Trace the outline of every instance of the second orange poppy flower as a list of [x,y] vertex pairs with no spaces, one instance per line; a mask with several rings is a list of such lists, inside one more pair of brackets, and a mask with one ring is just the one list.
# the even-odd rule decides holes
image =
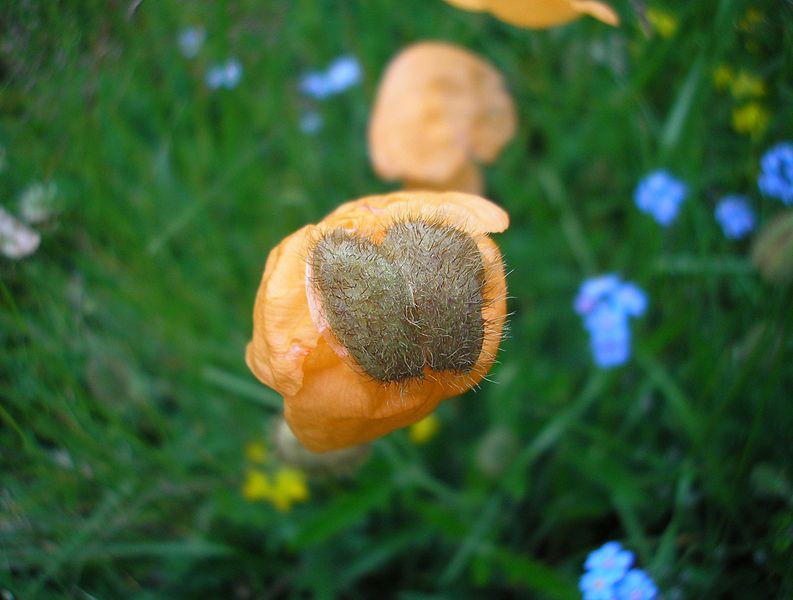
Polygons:
[[531,28],[546,28],[565,24],[585,15],[589,15],[614,27],[619,24],[619,16],[607,3],[594,0],[444,0],[450,4],[462,9],[477,12],[486,11],[506,22],[520,27]]

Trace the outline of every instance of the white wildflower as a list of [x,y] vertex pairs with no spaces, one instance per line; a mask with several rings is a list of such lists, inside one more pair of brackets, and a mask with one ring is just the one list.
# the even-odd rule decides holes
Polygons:
[[39,182],[34,182],[25,189],[19,200],[19,211],[22,218],[29,223],[36,224],[46,221],[57,212],[56,204],[57,190],[57,186],[52,182],[45,183]]
[[15,218],[2,207],[0,205],[0,252],[9,258],[16,259],[20,259],[28,256],[35,252],[40,243],[40,235],[36,232]]
[[206,84],[210,89],[216,89],[221,88],[232,89],[238,85],[241,79],[243,71],[242,63],[235,58],[230,58],[226,63],[214,65],[208,70],[205,78]]

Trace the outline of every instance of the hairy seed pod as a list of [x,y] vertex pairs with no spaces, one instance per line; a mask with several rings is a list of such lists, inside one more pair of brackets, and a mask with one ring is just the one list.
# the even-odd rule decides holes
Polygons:
[[484,334],[484,323],[482,318],[484,267],[478,248],[470,235],[451,226],[409,220],[391,225],[379,246],[339,229],[330,231],[318,241],[312,252],[311,269],[313,283],[325,317],[338,342],[366,374],[383,383],[400,382],[423,377],[425,364],[431,371],[469,373],[479,357]]
[[399,267],[382,253],[379,247],[365,239],[360,239],[337,228],[319,240],[312,254],[312,274],[328,323],[341,344],[367,375],[379,381],[394,382],[421,377],[423,373],[422,349],[418,342],[417,326],[411,319],[412,298],[410,289]]
[[473,368],[480,354],[484,332],[482,315],[484,276],[484,266],[476,244],[471,236],[451,226],[413,221],[406,221],[395,225],[389,229],[381,246],[384,252],[401,270],[411,290],[418,338],[430,369],[437,372],[448,371],[467,373]]

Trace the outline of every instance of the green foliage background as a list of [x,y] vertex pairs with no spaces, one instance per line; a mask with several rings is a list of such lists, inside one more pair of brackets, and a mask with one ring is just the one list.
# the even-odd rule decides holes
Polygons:
[[[716,199],[729,191],[749,194],[763,223],[783,208],[755,190],[759,156],[772,143],[793,137],[793,10],[789,2],[695,1],[666,4],[681,24],[671,40],[647,34],[629,2],[615,2],[624,24],[615,30],[588,18],[550,31],[527,31],[432,0],[51,2],[22,0],[1,3],[0,135],[9,166],[0,176],[0,200],[8,209],[31,180],[56,181],[63,210],[43,231],[42,248],[27,260],[0,263],[0,588],[18,598],[533,597],[575,599],[582,562],[588,551],[613,538],[632,548],[668,598],[793,596],[793,292],[764,284],[747,259],[749,242],[726,241],[712,216]],[[511,330],[489,384],[441,407],[442,430],[427,446],[413,446],[401,431],[375,443],[372,459],[353,479],[311,482],[311,500],[286,513],[241,498],[245,443],[265,438],[281,400],[251,377],[241,357],[251,330],[252,302],[267,252],[284,236],[349,199],[393,189],[372,175],[365,144],[367,118],[383,66],[400,48],[420,39],[450,40],[486,57],[504,73],[519,106],[520,132],[487,175],[488,195],[511,213],[512,227],[498,238],[509,267]],[[570,304],[583,278],[611,270],[641,285],[650,294],[650,313],[634,323],[634,356],[626,367],[601,372],[592,364],[585,333]],[[752,139],[731,131],[731,96],[713,89],[712,71],[721,62],[746,69],[766,80],[771,121],[766,136]],[[315,105],[297,93],[298,75],[346,52],[360,58],[364,84],[317,105],[326,125],[315,137],[299,133],[299,116]],[[633,207],[632,192],[639,177],[662,166],[686,180],[692,192],[675,224],[666,231]],[[504,474],[490,479],[477,467],[476,452],[485,433],[503,427],[519,440],[516,455],[502,457]],[[207,67],[232,55],[240,58],[245,72],[237,89],[212,92],[203,83]],[[206,26],[207,41],[194,61],[180,56],[176,36],[187,25]],[[750,5],[765,15],[750,32],[738,26]]]

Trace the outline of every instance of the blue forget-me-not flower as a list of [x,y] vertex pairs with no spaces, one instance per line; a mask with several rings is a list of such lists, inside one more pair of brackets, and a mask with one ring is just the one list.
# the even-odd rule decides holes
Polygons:
[[345,55],[334,60],[325,71],[313,71],[306,74],[300,79],[299,88],[301,92],[316,99],[321,100],[333,95],[340,93],[359,82],[361,78],[362,72],[359,62],[353,56]]
[[585,327],[590,335],[590,345],[595,363],[602,368],[614,367],[625,363],[630,356],[631,342],[631,334],[628,318],[642,316],[646,311],[648,302],[646,294],[635,284],[621,281],[619,277],[613,274],[608,274],[588,279],[582,284],[574,301],[574,309],[583,319]]
[[715,210],[715,217],[721,226],[726,237],[733,239],[739,239],[743,237],[753,230],[755,226],[755,218],[754,213],[748,203],[746,197],[737,195],[729,195],[722,198],[718,203]]
[[618,366],[626,363],[630,355],[631,337],[627,316],[619,307],[611,303],[601,303],[585,319],[585,326],[590,334],[590,346],[595,362],[603,368]]
[[579,588],[583,595],[584,600],[615,600],[614,586],[619,580],[621,576],[616,576],[612,573],[603,571],[588,571],[583,574],[579,581]]
[[634,200],[638,208],[643,212],[648,213],[662,226],[669,226],[676,219],[681,203],[685,200],[687,193],[687,185],[663,170],[658,170],[649,174],[640,181],[634,193]]
[[242,65],[236,58],[231,58],[224,63],[213,66],[207,71],[205,79],[207,86],[211,89],[225,88],[226,89],[232,89],[238,85],[241,79],[243,70]]
[[769,149],[763,156],[761,160],[761,172],[758,178],[758,187],[763,194],[777,199],[786,205],[791,205],[793,201],[793,142],[782,142]]
[[619,277],[614,274],[608,274],[586,279],[580,288],[574,303],[574,307],[577,313],[582,316],[591,312],[601,299],[617,290],[620,284]]
[[588,571],[604,571],[616,573],[615,581],[623,577],[634,562],[634,555],[631,551],[623,549],[619,542],[611,541],[589,554],[585,562],[585,569]]
[[611,541],[590,553],[585,562],[584,572],[579,581],[579,588],[582,593],[584,600],[654,600],[657,595],[657,588],[649,576],[641,569],[629,569],[634,561],[634,554],[628,550],[623,549],[617,541]]
[[308,135],[313,135],[319,132],[322,128],[323,124],[323,120],[321,115],[315,111],[309,111],[301,116],[299,122],[299,127],[300,131]]
[[617,600],[652,600],[656,598],[658,591],[656,586],[650,577],[642,569],[632,569],[626,573],[623,579],[616,584],[615,588]]
[[206,31],[201,27],[188,27],[179,34],[178,42],[182,55],[186,58],[191,59],[196,57],[206,38]]

